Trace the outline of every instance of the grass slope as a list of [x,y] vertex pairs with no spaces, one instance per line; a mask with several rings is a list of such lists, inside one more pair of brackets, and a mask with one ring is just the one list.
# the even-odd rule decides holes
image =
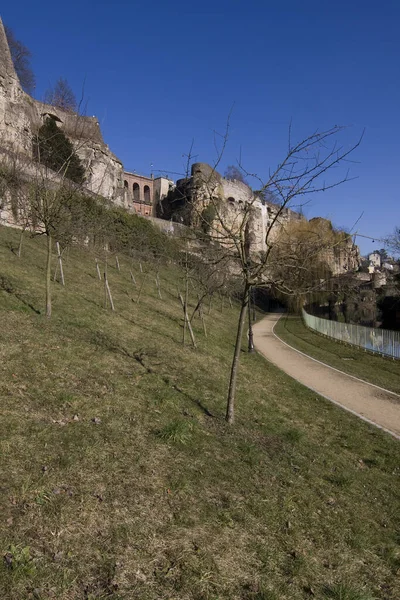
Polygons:
[[[109,268],[109,279],[117,313],[103,309],[103,286],[96,278],[94,259],[88,253],[71,250],[65,264],[66,288],[55,285],[53,319],[47,322],[42,315],[45,254],[43,239],[28,240],[20,260],[9,249],[17,244],[18,232],[0,229],[1,385],[0,548],[4,557],[0,565],[0,597],[5,600],[44,599],[70,600],[183,599],[189,600],[329,598],[339,600],[396,599],[400,598],[399,565],[398,483],[400,447],[394,439],[314,395],[256,355],[242,354],[235,427],[228,427],[223,419],[227,380],[234,340],[237,309],[212,310],[208,321],[209,338],[202,336],[199,321],[195,321],[199,350],[181,347],[181,310],[175,294],[179,273],[172,267],[164,268],[161,277],[163,300],[158,298],[152,276],[147,278],[141,304],[131,302],[137,293],[129,278],[129,263],[120,256],[121,272]],[[142,274],[135,268],[138,283]]]
[[374,384],[400,394],[400,362],[362,351],[356,347],[333,340],[318,334],[307,328],[300,317],[292,316],[283,316],[275,326],[275,333],[284,341],[295,348],[314,358],[340,370]]

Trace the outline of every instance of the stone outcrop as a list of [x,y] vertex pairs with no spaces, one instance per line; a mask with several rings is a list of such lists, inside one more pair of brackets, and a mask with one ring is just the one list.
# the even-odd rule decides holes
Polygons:
[[123,205],[123,181],[122,177],[123,167],[121,162],[109,149],[102,137],[99,123],[96,117],[86,117],[62,110],[35,100],[23,91],[15,71],[12,61],[4,28],[0,18],[0,147],[12,155],[17,156],[21,159],[32,160],[32,138],[47,117],[54,118],[59,126],[70,139],[83,163],[86,173],[85,186],[91,191]]
[[[301,215],[289,209],[285,209],[278,215],[279,207],[270,202],[265,201],[254,193],[248,185],[238,180],[229,180],[224,178],[209,165],[205,163],[196,163],[192,165],[191,178],[179,180],[175,188],[162,203],[157,216],[177,221],[194,228],[202,229],[207,219],[212,217],[211,213],[207,218],[207,209],[210,205],[216,207],[227,227],[234,231],[241,221],[241,215],[245,206],[251,204],[251,218],[252,252],[261,252],[266,250],[266,235],[269,226],[276,217],[276,222],[269,236],[270,244],[278,233],[281,226],[289,221],[301,219]],[[218,237],[219,230],[221,241],[225,235],[218,218],[213,220],[214,236]]]
[[[241,181],[225,179],[209,165],[205,163],[195,163],[192,167],[190,177],[178,181],[175,189],[171,191],[159,207],[157,216],[179,222],[192,228],[204,230],[208,220],[212,220],[212,236],[223,244],[226,234],[221,222],[232,232],[238,229],[243,220],[243,211],[246,206],[251,205],[249,224],[250,226],[251,252],[256,253],[265,252],[267,248],[266,240],[268,228],[273,225],[268,234],[268,244],[272,245],[284,227],[291,223],[306,220],[303,216],[296,212],[286,208],[281,211],[279,206],[260,197],[246,184]],[[357,270],[360,264],[360,256],[358,247],[354,245],[350,237],[343,235],[343,240],[336,240],[332,247],[324,251],[324,257],[334,275]],[[325,229],[331,238],[333,230],[332,225],[327,219],[317,218],[310,220],[322,233]],[[221,218],[215,218],[215,207]]]

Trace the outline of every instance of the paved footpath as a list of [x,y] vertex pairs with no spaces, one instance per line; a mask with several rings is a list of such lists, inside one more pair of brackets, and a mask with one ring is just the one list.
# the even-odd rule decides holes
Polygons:
[[331,368],[297,351],[280,340],[273,332],[273,327],[282,314],[276,313],[271,313],[254,325],[253,331],[255,348],[267,359],[293,378],[329,400],[349,410],[362,418],[379,426],[400,439],[400,396]]

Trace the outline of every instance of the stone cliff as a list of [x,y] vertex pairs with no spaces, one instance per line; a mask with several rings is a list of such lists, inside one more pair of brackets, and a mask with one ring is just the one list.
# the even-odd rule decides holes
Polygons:
[[[266,202],[256,195],[248,185],[240,181],[226,179],[205,163],[196,163],[192,165],[190,178],[177,181],[176,187],[165,199],[158,211],[158,216],[181,222],[188,226],[201,229],[207,218],[207,209],[210,205],[217,206],[225,224],[233,231],[239,225],[244,206],[251,203],[252,209],[251,223],[252,235],[252,251],[257,252],[266,251],[266,234],[269,226],[278,213],[278,207],[270,202]],[[269,237],[271,242],[278,233],[281,226],[288,221],[302,219],[301,215],[289,209],[284,209],[278,217]],[[222,239],[224,233],[218,218],[213,223],[214,236],[218,237],[218,230]]]
[[[273,224],[268,236],[268,245],[273,244],[284,227],[293,222],[305,220],[303,216],[287,207],[281,212],[279,206],[256,195],[250,187],[241,181],[225,179],[209,165],[205,163],[194,163],[192,167],[190,177],[178,181],[175,189],[171,191],[158,208],[157,216],[179,222],[196,229],[206,229],[207,221],[212,220],[212,237],[223,243],[226,238],[224,226],[234,233],[241,226],[244,206],[251,204],[250,232],[251,236],[251,252],[256,253],[265,252],[267,248],[266,239],[268,228]],[[344,237],[342,242],[325,251],[324,256],[334,275],[357,270],[360,264],[360,256],[358,247],[354,245],[350,237]],[[322,232],[326,230],[332,231],[331,222],[325,219],[320,218],[312,220]],[[215,206],[222,219],[215,218]]]
[[12,155],[29,161],[32,157],[32,138],[48,116],[54,118],[59,126],[71,140],[84,165],[86,173],[85,185],[90,191],[103,196],[119,204],[123,204],[123,167],[121,161],[112,153],[104,142],[97,118],[82,116],[62,110],[35,100],[23,91],[13,65],[7,40],[3,25],[0,18],[0,148]]

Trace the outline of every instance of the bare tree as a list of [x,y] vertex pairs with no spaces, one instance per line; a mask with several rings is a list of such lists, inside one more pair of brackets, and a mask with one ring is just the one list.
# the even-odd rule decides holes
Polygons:
[[247,182],[245,176],[240,168],[234,165],[229,165],[226,169],[224,173],[224,176],[226,179],[234,181],[234,180],[247,184]]
[[388,237],[385,241],[386,244],[389,249],[397,255],[399,255],[400,253],[400,227],[396,227],[392,235],[388,236]]
[[[259,194],[273,195],[278,202],[266,229],[263,251],[256,250],[253,229],[253,222],[257,217],[257,204],[260,196],[255,196],[233,210],[222,201],[218,192],[219,182],[216,171],[222,157],[228,138],[229,119],[226,130],[221,137],[222,141],[214,167],[201,183],[208,203],[212,205],[214,210],[214,218],[210,227],[210,237],[229,250],[235,257],[242,282],[242,297],[229,383],[226,412],[226,421],[233,424],[234,416],[236,386],[241,346],[249,302],[251,287],[262,286],[274,286],[276,283],[272,266],[273,260],[281,260],[281,256],[274,251],[277,226],[289,208],[306,203],[308,196],[339,186],[350,179],[347,169],[343,174],[338,167],[345,166],[350,156],[361,143],[362,135],[352,146],[344,147],[337,142],[345,127],[335,126],[324,131],[317,131],[297,142],[293,142],[290,127],[286,154],[276,167],[270,170],[268,177],[264,179],[247,171],[240,165],[243,172],[248,176],[255,177],[259,183]],[[312,277],[300,291],[287,289],[286,293],[304,293],[320,283],[320,273],[316,273],[317,278]],[[292,288],[282,278],[279,282],[281,287]]]
[[44,102],[68,112],[77,112],[77,103],[75,95],[70,85],[66,79],[60,77],[56,83],[55,86],[46,90],[44,97]]
[[36,86],[35,77],[30,64],[31,56],[31,52],[23,43],[16,39],[14,34],[11,28],[5,26],[5,31],[14,67],[22,87],[25,92],[32,95]]
[[289,298],[289,304],[292,309],[299,310],[310,292],[325,290],[333,275],[335,262],[348,249],[349,241],[352,246],[350,235],[334,229],[329,220],[317,218],[309,221],[305,219],[290,221],[281,226],[271,249],[270,262],[268,274],[273,290],[281,297]]

